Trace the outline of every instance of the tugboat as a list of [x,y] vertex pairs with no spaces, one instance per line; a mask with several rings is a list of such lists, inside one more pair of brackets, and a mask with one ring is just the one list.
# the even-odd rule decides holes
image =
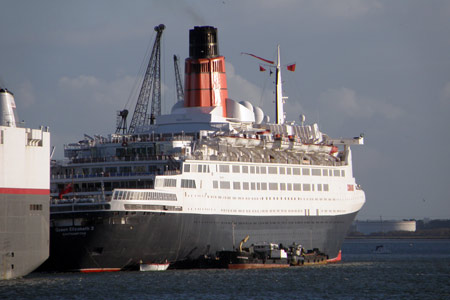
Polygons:
[[222,251],[218,252],[217,257],[220,267],[231,269],[256,269],[279,268],[285,268],[291,266],[297,266],[323,264],[327,263],[329,257],[315,248],[311,250],[304,251],[303,246],[294,244],[286,249],[280,243],[280,245],[272,243],[263,243],[252,245],[248,248],[243,248],[243,243],[247,242],[249,238],[248,234],[239,244],[239,249],[234,251]]
[[222,251],[218,252],[218,256],[221,267],[232,269],[256,269],[279,268],[285,268],[289,267],[288,255],[284,249],[280,249],[277,244],[272,243],[266,244],[261,244],[253,245],[249,248],[244,249],[242,246],[249,238],[248,234],[240,243],[238,251]]

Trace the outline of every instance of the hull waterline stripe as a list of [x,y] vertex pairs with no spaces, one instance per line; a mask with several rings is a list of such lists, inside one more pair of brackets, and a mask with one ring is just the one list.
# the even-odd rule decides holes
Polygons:
[[339,250],[338,256],[332,259],[328,259],[327,262],[329,263],[340,262],[342,258],[341,255],[341,250]]
[[289,266],[289,264],[256,264],[251,263],[249,264],[230,264],[227,266],[229,270],[230,269],[263,269],[282,268],[288,268]]
[[38,195],[48,195],[50,194],[50,190],[48,189],[37,189],[17,188],[0,188],[0,194],[15,194]]
[[90,269],[80,269],[79,271],[83,273],[91,273],[108,272],[114,272],[122,270],[119,268],[92,268]]

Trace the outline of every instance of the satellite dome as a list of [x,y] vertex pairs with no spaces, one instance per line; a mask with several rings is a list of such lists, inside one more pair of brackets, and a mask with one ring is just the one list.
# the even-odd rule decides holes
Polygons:
[[261,124],[264,118],[264,113],[262,109],[260,107],[254,106],[253,111],[254,111],[255,119],[255,123],[257,124]]
[[241,104],[245,107],[251,111],[253,111],[253,105],[248,101],[243,101],[239,102]]

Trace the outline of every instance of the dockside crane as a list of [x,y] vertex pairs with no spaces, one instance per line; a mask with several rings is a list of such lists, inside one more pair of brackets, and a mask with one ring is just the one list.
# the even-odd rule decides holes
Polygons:
[[126,120],[128,115],[128,111],[129,110],[125,109],[121,111],[118,111],[117,116],[117,121],[116,134],[126,134],[127,132],[127,122]]
[[[132,134],[135,133],[136,128],[142,127],[146,125],[154,124],[155,117],[161,115],[161,83],[160,60],[161,53],[160,42],[163,31],[165,29],[165,25],[161,24],[153,28],[157,33],[149,61],[143,81],[130,125],[128,130],[128,134]],[[150,99],[151,97],[151,112],[149,116],[147,112]]]
[[181,78],[179,70],[178,60],[179,60],[177,56],[175,54],[173,57],[174,62],[175,76],[176,83],[177,99],[178,102],[183,101],[184,101],[184,90],[182,84]]

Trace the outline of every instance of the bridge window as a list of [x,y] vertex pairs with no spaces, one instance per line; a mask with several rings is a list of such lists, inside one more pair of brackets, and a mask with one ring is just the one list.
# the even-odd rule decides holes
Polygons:
[[181,179],[181,188],[196,188],[195,180],[189,179]]
[[230,182],[228,181],[220,181],[220,188],[223,189],[230,189]]
[[241,188],[240,182],[233,182],[233,189],[236,190],[240,190]]
[[321,176],[321,170],[319,169],[312,169],[312,175],[315,176]]
[[275,167],[268,167],[268,173],[271,174],[277,174],[277,168]]
[[219,171],[222,173],[229,173],[230,171],[229,165],[219,165]]

